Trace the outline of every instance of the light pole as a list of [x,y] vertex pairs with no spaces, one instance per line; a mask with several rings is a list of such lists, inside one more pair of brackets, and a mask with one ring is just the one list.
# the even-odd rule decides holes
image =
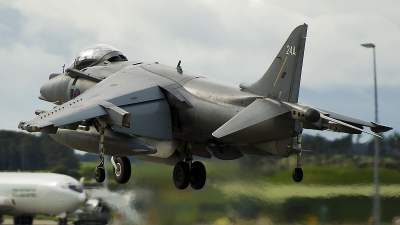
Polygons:
[[[379,157],[379,150],[378,139],[376,136],[374,139],[374,177],[375,191],[373,205],[373,221],[375,225],[381,224],[380,223],[380,204],[379,183],[378,169]],[[369,48],[373,48],[373,54],[374,76],[374,89],[375,109],[375,123],[378,123],[378,114],[377,93],[377,84],[376,67],[375,46],[373,43],[367,43],[365,44],[360,44],[364,47]]]

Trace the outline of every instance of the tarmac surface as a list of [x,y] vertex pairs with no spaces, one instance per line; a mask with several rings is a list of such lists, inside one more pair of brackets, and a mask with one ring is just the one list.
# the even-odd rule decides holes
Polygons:
[[[58,224],[56,220],[38,220],[34,219],[33,224],[34,225],[56,225]],[[10,218],[6,218],[2,224],[3,225],[14,225],[13,221],[14,220]],[[70,220],[68,223],[69,224],[73,224]]]

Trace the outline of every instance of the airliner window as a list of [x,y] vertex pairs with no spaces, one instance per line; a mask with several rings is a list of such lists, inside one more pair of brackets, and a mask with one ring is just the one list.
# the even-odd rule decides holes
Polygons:
[[83,191],[82,187],[80,185],[76,185],[70,184],[68,185],[69,189],[70,189],[77,192],[82,193]]

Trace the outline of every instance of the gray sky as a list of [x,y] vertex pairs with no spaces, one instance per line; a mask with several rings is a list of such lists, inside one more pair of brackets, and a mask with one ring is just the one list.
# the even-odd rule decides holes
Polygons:
[[[61,72],[63,64],[69,65],[77,54],[84,48],[97,43],[109,44],[121,50],[130,60],[145,61],[154,61],[173,66],[181,59],[183,69],[236,84],[256,81],[267,69],[291,31],[298,25],[305,23],[309,24],[299,101],[369,121],[374,121],[373,80],[373,50],[364,48],[359,44],[371,42],[376,45],[378,83],[379,119],[381,123],[394,127],[395,131],[400,132],[398,122],[400,87],[399,63],[400,17],[398,13],[400,0],[367,1],[363,0],[347,1],[320,1],[316,0],[296,1],[249,1],[231,0],[151,1],[147,0],[123,1],[62,1],[0,0],[0,58],[2,86],[1,90],[0,129],[16,130],[20,120],[33,119],[35,109],[51,109],[52,105],[38,99],[39,89],[51,73]],[[325,131],[317,133],[328,138],[340,137]],[[368,135],[363,135],[365,140],[369,139]]]

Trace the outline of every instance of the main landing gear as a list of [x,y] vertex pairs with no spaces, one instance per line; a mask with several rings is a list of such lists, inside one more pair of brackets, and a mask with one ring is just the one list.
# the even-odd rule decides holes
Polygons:
[[[21,215],[19,216],[14,216],[14,225],[32,225],[33,223],[33,216],[29,215]],[[0,219],[1,221],[1,217]]]
[[[129,181],[131,174],[131,166],[130,161],[127,157],[123,156],[118,156],[114,157],[114,155],[111,159],[111,161],[113,165],[113,169],[114,177],[117,182],[121,184],[127,183]],[[96,166],[95,173],[95,179],[98,183],[102,183],[105,179],[104,156],[105,149],[104,146],[104,135],[105,131],[106,123],[102,121],[98,121],[97,127],[98,127],[99,132],[100,136],[99,145],[99,164],[100,165]]]
[[129,181],[131,174],[131,166],[130,161],[127,157],[123,156],[124,157],[113,157],[112,156],[111,161],[113,165],[113,169],[114,177],[117,182],[121,184],[127,183]]
[[173,179],[175,186],[179,189],[186,189],[190,185],[193,189],[198,190],[204,187],[206,180],[206,171],[205,167],[203,163],[199,161],[191,162],[193,161],[191,148],[188,147],[184,154],[186,155],[185,160],[177,163],[176,164],[173,171]]
[[301,182],[303,178],[303,170],[301,166],[301,159],[302,149],[301,145],[302,137],[302,133],[299,133],[297,137],[297,142],[299,150],[300,148],[300,153],[297,153],[297,160],[296,165],[292,173],[292,177],[295,182]]
[[68,223],[68,221],[66,217],[62,218],[59,218],[58,221],[58,225],[67,225]]

